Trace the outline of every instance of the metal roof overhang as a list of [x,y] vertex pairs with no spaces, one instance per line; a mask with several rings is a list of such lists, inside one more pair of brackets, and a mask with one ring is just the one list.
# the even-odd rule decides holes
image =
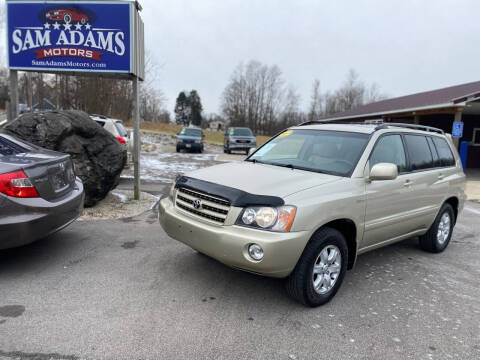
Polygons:
[[[462,108],[465,106],[466,102],[456,103],[452,102],[443,103],[432,105],[428,105],[417,107],[408,108],[391,110],[372,113],[367,113],[355,115],[348,116],[334,117],[328,117],[324,119],[325,121],[332,120],[343,120],[360,118],[365,117],[376,117],[385,115],[394,114],[414,112],[434,109],[438,109],[451,107],[455,107]],[[473,100],[468,101],[474,101]]]

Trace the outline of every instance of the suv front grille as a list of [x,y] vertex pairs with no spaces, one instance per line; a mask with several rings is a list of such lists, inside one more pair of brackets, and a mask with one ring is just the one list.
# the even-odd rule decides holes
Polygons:
[[215,222],[223,224],[227,217],[230,208],[230,204],[228,200],[223,199],[201,192],[180,187],[177,190],[175,205],[181,209],[197,216],[208,219]]

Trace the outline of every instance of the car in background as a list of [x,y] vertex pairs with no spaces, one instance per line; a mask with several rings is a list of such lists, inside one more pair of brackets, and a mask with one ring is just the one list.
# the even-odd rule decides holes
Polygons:
[[203,131],[199,128],[189,127],[185,127],[180,130],[177,135],[176,151],[179,152],[183,150],[202,153],[204,148],[203,140],[204,136]]
[[0,132],[0,250],[24,245],[43,238],[66,227],[82,214],[84,201],[84,191],[82,181],[75,175],[73,163],[69,155],[41,148]]
[[88,21],[88,16],[86,15],[73,10],[67,9],[57,9],[49,11],[45,14],[47,20],[52,21],[64,21],[65,23],[69,23],[72,21],[77,21],[81,23],[82,24],[86,24]]
[[243,151],[247,154],[251,148],[256,148],[256,138],[251,129],[244,127],[230,127],[225,131],[224,144],[224,153],[228,153],[230,154],[232,150],[236,150]]
[[90,118],[96,122],[106,130],[112,134],[126,150],[130,139],[129,133],[127,131],[124,127],[122,121],[117,119],[109,118],[103,115],[91,114]]

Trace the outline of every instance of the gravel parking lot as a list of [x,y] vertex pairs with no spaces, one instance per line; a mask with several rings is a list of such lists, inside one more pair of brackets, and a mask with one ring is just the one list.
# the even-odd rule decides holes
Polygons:
[[[421,251],[413,239],[362,255],[331,303],[315,309],[303,307],[286,296],[281,280],[266,278],[231,269],[169,238],[159,226],[155,209],[136,217],[114,220],[76,222],[61,232],[23,248],[0,251],[0,359],[302,359],[480,359],[480,204],[469,201],[458,222],[449,248],[443,253],[435,255]],[[156,194],[164,193],[176,172],[244,157],[238,155],[224,156],[220,147],[208,146],[205,154],[177,154],[169,151],[170,139],[151,139],[151,143],[165,142],[154,150],[142,152],[144,189]],[[119,188],[131,188],[130,170],[126,169]]]

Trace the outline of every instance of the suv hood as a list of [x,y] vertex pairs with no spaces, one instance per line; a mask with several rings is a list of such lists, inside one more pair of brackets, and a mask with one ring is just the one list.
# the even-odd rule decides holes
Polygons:
[[252,194],[276,196],[284,198],[297,192],[313,187],[340,180],[342,177],[301,170],[294,170],[287,168],[271,165],[243,161],[243,162],[221,164],[187,173],[186,176],[238,189]]

